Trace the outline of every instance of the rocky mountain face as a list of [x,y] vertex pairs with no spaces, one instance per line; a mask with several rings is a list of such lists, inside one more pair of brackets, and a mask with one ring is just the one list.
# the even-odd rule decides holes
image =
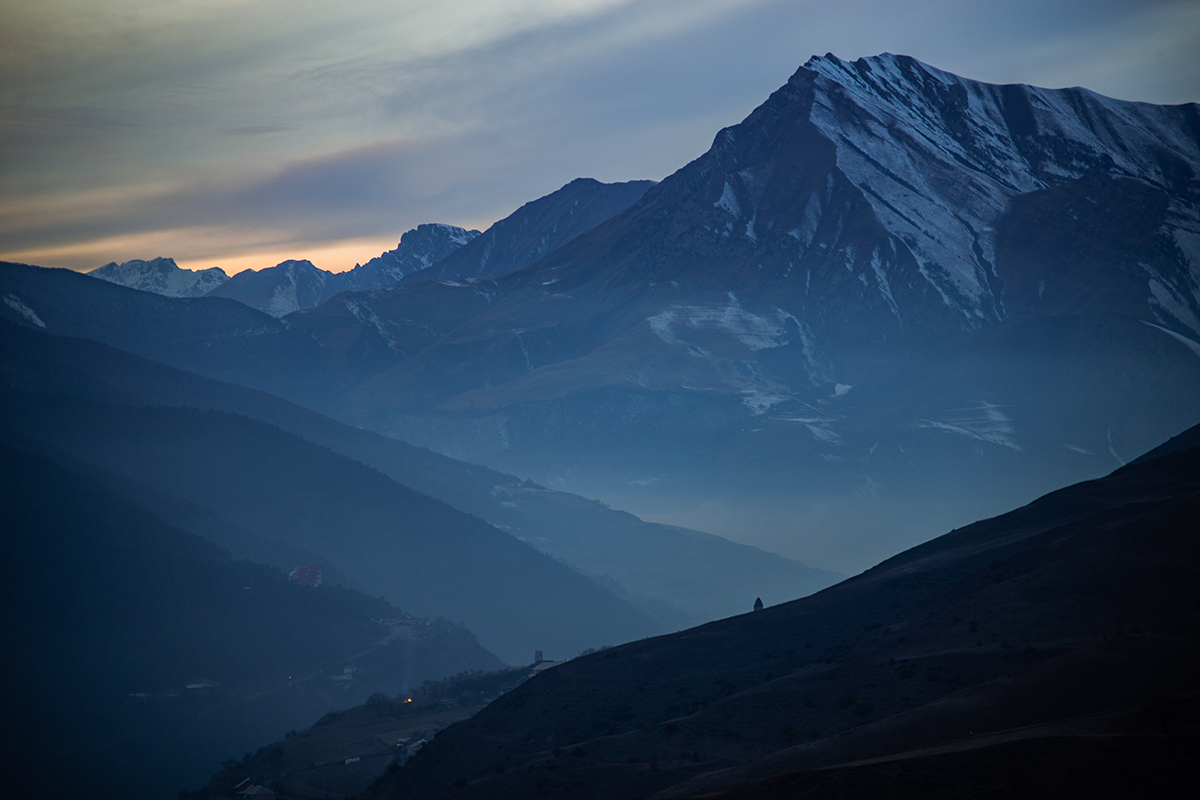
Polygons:
[[1097,475],[1198,420],[1200,379],[1200,112],[1195,105],[1164,107],[1108,99],[1085,90],[987,85],[890,54],[848,63],[831,55],[812,59],[742,123],[719,132],[709,152],[658,184],[631,208],[517,272],[451,284],[430,282],[352,296],[291,318],[366,378],[341,398],[339,412],[359,425],[698,527],[715,524],[711,492],[725,493],[729,517],[776,525],[766,516],[774,501],[806,492],[835,500],[838,536],[910,515],[915,526],[925,502],[867,521],[856,509],[861,494],[909,503],[910,490],[952,485],[965,468],[993,494],[967,501],[948,525],[993,512],[1070,479]]
[[347,273],[343,290],[364,290],[392,286],[411,274],[419,272],[447,258],[479,236],[481,232],[443,224],[423,224],[403,234],[396,249],[388,251]]
[[149,261],[133,260],[119,264],[112,262],[88,273],[93,277],[131,288],[171,297],[200,297],[226,282],[229,278],[219,266],[197,271],[179,268],[173,259],[159,257]]
[[493,225],[479,237],[427,269],[409,273],[404,280],[409,283],[427,280],[457,280],[504,274],[520,268],[546,255],[633,205],[655,184],[652,180],[607,184],[591,179],[579,178],[550,194],[526,204],[509,216]]
[[403,234],[398,247],[346,272],[335,273],[320,269],[307,260],[289,260],[260,271],[249,270],[239,273],[211,292],[211,296],[231,298],[278,318],[298,310],[312,308],[325,302],[340,292],[370,290],[394,285],[406,275],[425,268],[447,256],[477,236],[479,232],[442,224],[423,224]]

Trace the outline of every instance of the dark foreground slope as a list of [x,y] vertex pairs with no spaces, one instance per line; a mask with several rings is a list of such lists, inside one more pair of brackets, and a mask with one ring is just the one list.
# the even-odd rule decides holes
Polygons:
[[461,670],[495,668],[500,662],[462,628],[413,620],[382,600],[337,587],[306,587],[287,581],[279,570],[234,560],[213,545],[169,525],[79,473],[0,444],[0,522],[7,570],[0,592],[5,647],[3,709],[5,740],[1,758],[6,797],[173,797],[182,788],[200,783],[220,762],[267,743],[329,710],[361,703],[371,692],[398,692]]
[[812,597],[579,659],[548,671],[446,732],[383,785],[381,796],[419,798],[454,792],[455,797],[853,797],[875,792],[884,796],[1147,796],[1195,785],[1196,720],[1200,563],[1200,448],[1167,448],[1162,455],[1044,497],[1018,510],[944,535]]
[[[52,336],[0,320],[0,384],[10,389],[127,405],[185,406],[231,412],[257,419],[373,467],[399,483],[475,515],[584,572],[596,576],[672,629],[739,613],[758,595],[770,604],[811,593],[834,583],[840,576],[759,550],[694,531],[653,524],[575,495],[551,490],[481,466],[467,464],[375,433],[357,429],[263,393],[173,369],[97,343]],[[548,657],[564,657],[577,651],[555,652],[544,642]],[[242,550],[244,557],[271,562],[265,555]]]

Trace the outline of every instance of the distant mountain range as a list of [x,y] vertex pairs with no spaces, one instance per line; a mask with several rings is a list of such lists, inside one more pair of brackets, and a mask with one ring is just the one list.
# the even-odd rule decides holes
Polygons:
[[298,310],[312,308],[326,302],[340,292],[373,290],[394,285],[406,275],[427,268],[478,236],[479,232],[442,224],[423,224],[403,235],[397,248],[345,272],[335,273],[319,269],[307,260],[290,260],[260,271],[248,270],[241,272],[210,292],[210,296],[234,299],[278,318]]
[[652,180],[607,184],[591,179],[579,178],[550,194],[526,204],[509,216],[491,226],[479,237],[427,268],[404,275],[404,283],[414,283],[429,280],[460,280],[505,274],[525,266],[555,250],[632,206],[655,184]]
[[948,526],[994,512],[1071,480],[1100,474],[1200,419],[1200,113],[1195,105],[1164,107],[1116,101],[1082,90],[988,85],[951,75],[909,58],[887,55],[851,62],[815,57],[743,122],[718,134],[710,151],[654,187],[626,211],[516,272],[449,285],[430,282],[346,297],[289,319],[333,354],[344,374],[365,375],[331,410],[355,424],[660,517],[727,532],[768,531],[774,543],[812,536],[811,558],[845,548],[860,551],[859,566],[918,539],[933,505]]
[[219,266],[197,271],[180,269],[173,259],[159,257],[149,261],[133,260],[118,264],[113,262],[87,273],[93,277],[124,286],[170,297],[201,297],[230,280],[228,276]]
[[403,234],[397,247],[345,272],[336,273],[320,269],[307,260],[289,260],[262,270],[246,270],[230,277],[217,267],[201,271],[182,270],[169,258],[108,264],[88,274],[109,282],[170,297],[197,297],[208,295],[233,299],[276,317],[323,304],[341,292],[373,290],[393,286],[403,280],[411,282],[433,279],[453,280],[505,273],[524,266],[628,208],[654,184],[650,181],[606,184],[590,179],[577,179],[558,191],[530,203],[489,228],[481,238],[480,232],[443,224],[423,224]]

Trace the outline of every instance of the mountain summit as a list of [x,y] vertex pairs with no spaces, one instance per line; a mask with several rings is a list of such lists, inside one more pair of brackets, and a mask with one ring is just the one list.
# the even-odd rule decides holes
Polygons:
[[87,273],[93,277],[127,287],[172,297],[198,297],[208,293],[228,280],[227,275],[219,266],[197,271],[181,269],[172,258],[158,257],[148,261],[135,259],[119,264],[113,262]]
[[[987,482],[1009,495],[962,513],[970,519],[1075,479],[1099,474],[1198,420],[1200,388],[1200,111],[1195,104],[1168,107],[1114,100],[1085,90],[991,85],[954,76],[908,57],[887,54],[851,62],[829,55],[812,59],[743,122],[718,133],[709,151],[653,187],[632,207],[522,269],[456,286],[428,283],[351,297],[345,310],[330,305],[294,321],[333,347],[350,340],[371,357],[370,377],[344,396],[343,414],[378,431],[589,493],[653,514],[634,486],[693,493],[697,509],[709,490],[733,491],[717,474],[764,475],[786,495],[799,483],[823,495],[898,493],[940,481],[945,463],[986,463]],[[1165,390],[1152,397],[1138,388],[1157,382]],[[676,517],[682,523],[704,527],[698,516]],[[767,491],[756,477],[745,489]]]
[[320,269],[307,260],[289,260],[261,271],[245,270],[211,292],[211,296],[231,298],[276,317],[281,317],[294,311],[316,307],[341,292],[370,290],[394,285],[406,275],[426,268],[442,259],[479,235],[479,231],[470,231],[454,226],[434,223],[421,225],[403,234],[397,247],[345,272],[335,273]]

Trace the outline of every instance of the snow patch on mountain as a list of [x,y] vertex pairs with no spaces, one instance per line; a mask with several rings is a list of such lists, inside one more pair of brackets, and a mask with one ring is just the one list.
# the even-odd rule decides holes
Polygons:
[[942,419],[925,419],[917,423],[917,427],[937,429],[974,439],[999,445],[1019,451],[1023,448],[1014,441],[1015,429],[1012,419],[1006,414],[1000,406],[982,399],[976,405],[966,408],[948,411]]
[[355,318],[374,329],[394,353],[399,351],[398,345],[394,337],[377,314],[360,300],[352,295],[347,295],[343,300],[345,306]]
[[[1078,178],[1094,168],[1168,187],[1179,177],[1168,172],[1179,157],[1194,166],[1200,164],[1200,143],[1187,135],[1191,127],[1182,121],[1193,109],[1116,101],[1083,89],[1051,90],[1025,86],[997,86],[964,79],[902,56],[888,54],[846,62],[831,54],[811,59],[805,66],[818,74],[810,121],[837,147],[837,167],[858,188],[886,229],[916,257],[920,273],[971,328],[995,320],[999,312],[987,278],[994,273],[994,226],[1011,197]],[[1198,252],[1190,244],[1185,250],[1195,274]],[[888,277],[878,272],[881,293]]]
[[1142,323],[1147,326],[1158,330],[1166,334],[1184,345],[1200,358],[1200,344],[1180,334],[1158,325],[1143,320]]
[[31,323],[41,328],[46,328],[45,324],[36,313],[17,296],[10,294],[6,294],[4,298],[4,303],[21,315]]
[[158,257],[151,260],[132,260],[119,264],[112,262],[88,273],[92,277],[131,288],[171,297],[200,297],[228,281],[229,277],[221,268],[215,267],[197,271],[181,269],[171,258]]
[[795,317],[779,309],[775,309],[774,319],[754,314],[743,308],[734,294],[730,291],[727,303],[718,306],[698,305],[676,305],[647,319],[652,331],[662,340],[670,345],[682,343],[674,331],[675,326],[680,325],[692,330],[716,330],[733,337],[752,351],[756,351],[788,345],[784,321]]

